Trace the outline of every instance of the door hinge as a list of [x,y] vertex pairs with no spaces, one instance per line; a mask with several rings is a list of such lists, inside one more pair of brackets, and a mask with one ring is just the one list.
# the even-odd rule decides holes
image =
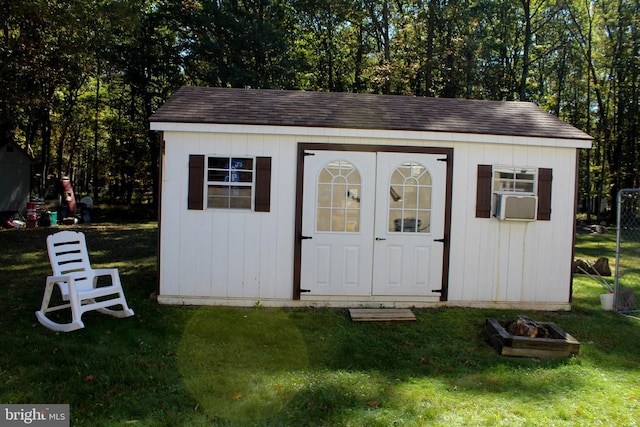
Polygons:
[[312,236],[308,236],[300,235],[300,240],[305,240],[312,239]]
[[443,243],[445,242],[445,239],[443,238],[441,239],[434,239],[434,242],[438,242]]

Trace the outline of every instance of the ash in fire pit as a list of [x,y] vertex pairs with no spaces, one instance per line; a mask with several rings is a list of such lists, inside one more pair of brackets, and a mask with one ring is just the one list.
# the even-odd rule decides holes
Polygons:
[[519,315],[516,319],[507,325],[506,330],[510,335],[521,336],[532,338],[550,338],[550,333],[544,325],[524,315]]

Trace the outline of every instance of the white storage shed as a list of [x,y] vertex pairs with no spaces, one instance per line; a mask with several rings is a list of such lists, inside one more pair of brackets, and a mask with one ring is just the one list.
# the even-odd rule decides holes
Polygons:
[[228,305],[378,307],[417,307],[445,305],[553,310],[570,309],[578,158],[578,149],[591,147],[591,137],[530,103],[293,91],[182,87],[150,118],[151,129],[162,132],[161,187],[158,300],[162,303]]

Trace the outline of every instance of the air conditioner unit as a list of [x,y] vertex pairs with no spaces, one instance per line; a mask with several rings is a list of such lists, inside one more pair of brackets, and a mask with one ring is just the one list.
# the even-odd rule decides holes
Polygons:
[[495,193],[495,216],[500,220],[509,220],[532,221],[536,220],[537,210],[537,196],[527,194],[525,195],[517,193]]

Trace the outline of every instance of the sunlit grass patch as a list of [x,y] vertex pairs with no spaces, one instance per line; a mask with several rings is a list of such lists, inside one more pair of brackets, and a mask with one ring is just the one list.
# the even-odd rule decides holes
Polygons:
[[178,365],[186,387],[205,412],[222,418],[236,420],[253,420],[266,418],[280,411],[296,389],[281,379],[282,372],[304,368],[308,365],[304,342],[294,324],[283,312],[240,309],[204,309],[195,312],[185,326],[177,354]]

